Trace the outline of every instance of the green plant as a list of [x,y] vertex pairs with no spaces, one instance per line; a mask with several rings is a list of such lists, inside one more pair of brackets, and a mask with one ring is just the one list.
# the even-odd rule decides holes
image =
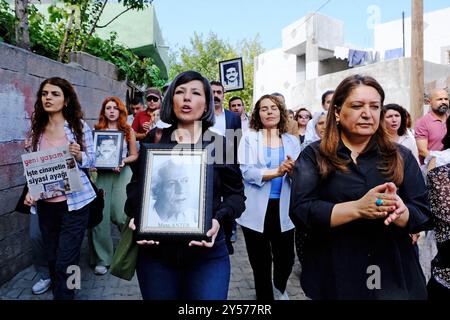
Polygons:
[[15,18],[14,11],[10,8],[9,3],[5,0],[0,0],[0,40],[14,45],[15,43],[15,32],[14,28],[15,24]]
[[[162,77],[159,69],[151,58],[140,58],[129,49],[117,43],[117,33],[111,32],[109,39],[102,39],[94,34],[90,34],[90,26],[97,18],[101,11],[104,2],[100,1],[74,0],[64,0],[64,7],[53,5],[48,8],[49,14],[48,18],[41,14],[33,4],[29,4],[29,27],[31,51],[35,53],[55,60],[59,59],[64,62],[68,62],[68,52],[80,50],[86,42],[84,51],[90,54],[115,64],[119,71],[119,80],[127,80],[138,86],[155,86],[162,87],[167,80]],[[13,11],[6,0],[0,0],[0,40],[15,46],[15,33],[14,28],[16,19]],[[127,10],[142,9],[147,1],[136,0],[132,1],[126,0],[122,2],[131,9]],[[73,12],[74,7],[78,8],[76,21],[72,24],[72,28],[68,29],[68,22]],[[61,48],[64,38],[66,42],[61,53]]]

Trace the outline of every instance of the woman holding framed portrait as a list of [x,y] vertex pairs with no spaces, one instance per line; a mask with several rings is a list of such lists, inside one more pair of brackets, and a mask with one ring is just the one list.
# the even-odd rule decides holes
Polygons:
[[[109,163],[116,158],[121,160],[119,165],[115,168],[98,170],[96,182],[98,188],[104,190],[105,194],[105,206],[103,212],[103,218],[102,222],[90,230],[89,234],[90,246],[90,264],[95,266],[94,274],[101,275],[106,274],[107,270],[111,263],[114,252],[111,234],[111,222],[117,225],[121,231],[126,225],[126,216],[123,209],[126,201],[125,189],[131,178],[132,174],[129,164],[137,160],[138,155],[136,147],[136,140],[134,132],[129,124],[127,124],[127,109],[118,97],[112,96],[104,99],[101,109],[98,122],[95,126],[95,130],[103,130],[101,131],[94,131],[95,138],[94,140],[97,144],[96,165],[104,163]],[[117,141],[123,137],[123,141]],[[116,146],[122,145],[121,149]],[[99,132],[103,133],[101,135],[97,134]]]
[[[207,204],[212,206],[212,227],[205,233],[211,240],[193,241],[175,241],[177,239],[156,241],[151,239],[136,241],[140,245],[136,268],[140,288],[143,299],[162,300],[223,300],[227,299],[230,276],[230,262],[222,226],[225,221],[240,217],[245,207],[245,199],[241,173],[234,160],[229,164],[225,162],[225,139],[209,130],[214,122],[214,108],[212,91],[207,79],[195,71],[188,71],[180,74],[171,82],[161,108],[161,120],[172,126],[164,129],[159,143],[170,145],[174,151],[181,148],[192,149],[197,146],[207,150],[209,155],[216,155],[215,162],[207,161],[207,166],[212,169],[213,178],[211,203]],[[140,179],[143,179],[144,173],[137,171],[127,188],[128,199],[124,210],[130,217],[135,218],[140,213],[142,198],[139,187]],[[144,153],[146,148],[141,148],[140,163],[145,158]],[[134,218],[130,222],[130,228],[135,229]],[[145,168],[142,162],[138,169]],[[186,180],[180,176],[179,181]]]

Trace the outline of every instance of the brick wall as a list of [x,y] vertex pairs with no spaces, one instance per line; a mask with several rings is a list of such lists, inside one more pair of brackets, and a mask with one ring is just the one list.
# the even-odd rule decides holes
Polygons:
[[124,82],[117,81],[117,71],[113,65],[95,57],[82,53],[75,53],[71,55],[72,62],[68,64],[63,64],[4,43],[0,43],[0,212],[0,285],[8,280],[31,263],[31,252],[28,234],[29,217],[13,211],[25,183],[20,157],[23,152],[23,142],[30,125],[30,117],[32,113],[37,91],[41,82],[49,77],[58,76],[66,79],[73,84],[78,95],[87,121],[91,127],[96,122],[102,101],[106,96],[115,95],[120,97],[124,102],[128,88]]

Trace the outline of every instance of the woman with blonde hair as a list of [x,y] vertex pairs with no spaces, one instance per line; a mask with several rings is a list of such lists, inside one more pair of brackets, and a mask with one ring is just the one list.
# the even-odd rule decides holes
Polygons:
[[118,167],[109,170],[103,169],[98,169],[96,182],[99,189],[103,189],[105,193],[105,206],[103,212],[103,218],[102,222],[90,230],[90,264],[95,266],[95,274],[102,275],[106,273],[111,263],[114,251],[111,233],[111,222],[117,225],[121,231],[126,225],[126,216],[124,211],[124,207],[126,199],[126,186],[131,179],[132,173],[129,165],[137,160],[138,155],[136,147],[136,138],[133,130],[127,122],[127,109],[118,97],[112,96],[104,99],[101,109],[98,122],[95,126],[95,130],[103,130],[120,131],[124,133],[123,147],[121,151],[121,162]]

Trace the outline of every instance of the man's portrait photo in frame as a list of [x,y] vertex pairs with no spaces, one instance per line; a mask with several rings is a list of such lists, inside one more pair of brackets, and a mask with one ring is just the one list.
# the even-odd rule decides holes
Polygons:
[[123,135],[123,131],[99,130],[93,130],[94,138],[95,158],[95,167],[99,169],[112,169],[117,167],[121,164],[122,158]]
[[205,239],[207,230],[211,227],[211,216],[210,209],[207,203],[208,194],[207,181],[206,150],[178,150],[174,153],[171,149],[147,149],[145,162],[146,172],[141,184],[142,196],[140,216],[137,221],[138,231],[138,237],[152,240],[164,238],[170,238],[174,240],[191,239]]
[[233,59],[219,62],[219,66],[220,78],[221,82],[223,85],[226,92],[235,91],[244,89],[244,80],[243,71],[242,58],[237,58]]

